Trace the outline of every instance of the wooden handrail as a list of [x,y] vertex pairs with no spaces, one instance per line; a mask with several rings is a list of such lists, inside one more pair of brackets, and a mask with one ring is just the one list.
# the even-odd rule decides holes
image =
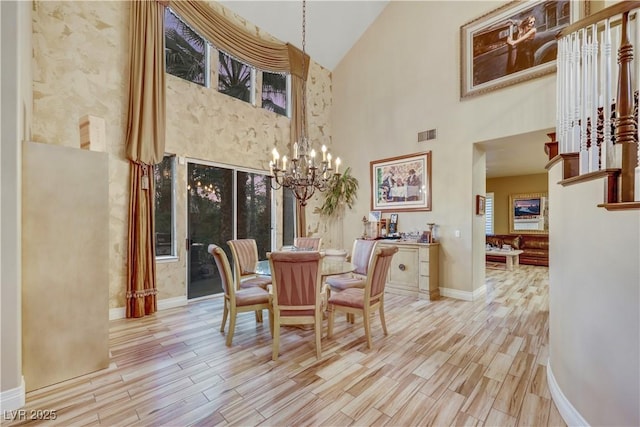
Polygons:
[[640,1],[622,1],[588,16],[569,25],[562,29],[557,37],[560,38],[573,33],[578,30],[603,21],[608,18],[615,16],[640,8]]

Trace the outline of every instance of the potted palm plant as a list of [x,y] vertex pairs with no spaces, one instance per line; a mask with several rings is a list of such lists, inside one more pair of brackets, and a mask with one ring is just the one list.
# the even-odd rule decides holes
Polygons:
[[[331,237],[327,241],[333,244],[334,248],[343,248],[343,224],[342,217],[347,207],[351,210],[357,197],[357,192],[359,185],[358,181],[351,173],[350,167],[346,169],[342,175],[334,175],[330,180],[327,190],[322,193],[324,198],[322,205],[314,210],[314,213],[318,214],[325,219],[327,228],[330,232]],[[345,249],[335,249],[342,255],[346,255]]]
[[324,193],[324,202],[318,209],[318,213],[322,216],[339,218],[344,212],[345,206],[351,209],[357,197],[357,192],[359,185],[358,180],[350,173],[351,168],[347,167],[344,173],[339,175],[333,175],[330,180],[328,188]]

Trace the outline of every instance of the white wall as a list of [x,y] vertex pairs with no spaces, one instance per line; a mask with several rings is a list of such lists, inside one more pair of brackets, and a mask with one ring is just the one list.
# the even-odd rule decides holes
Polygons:
[[1,237],[0,256],[1,307],[0,330],[1,335],[0,380],[0,405],[3,410],[17,409],[24,404],[24,385],[22,377],[21,300],[21,141],[29,137],[31,106],[31,21],[30,2],[4,1],[0,4],[0,48],[2,61],[1,88],[2,143],[0,147],[0,183],[1,187],[0,210],[0,233]]
[[[549,174],[550,218],[549,339],[550,353],[549,366],[555,382],[567,401],[589,425],[606,425],[635,426],[640,424],[640,210],[610,212],[596,206],[604,200],[604,181],[600,179],[565,187],[556,184],[561,178],[561,164],[557,164]],[[554,396],[558,407],[562,409],[563,403]]]
[[[430,1],[426,2],[391,2],[333,72],[333,102],[332,117],[334,146],[362,184],[355,208],[347,213],[345,220],[345,243],[362,234],[361,217],[370,210],[370,190],[369,161],[428,150],[432,150],[432,212],[399,213],[400,231],[423,230],[429,221],[437,224],[436,234],[442,244],[440,260],[441,288],[470,294],[482,284],[481,269],[474,268],[473,252],[483,251],[484,242],[474,242],[473,237],[479,222],[474,212],[475,197],[484,187],[484,160],[483,155],[474,156],[474,142],[555,127],[555,77],[548,76],[461,101],[459,69],[460,55],[459,32],[462,25],[492,10],[502,2],[461,2]],[[437,140],[417,143],[417,132],[437,128]],[[460,230],[460,238],[455,237],[455,230]]]

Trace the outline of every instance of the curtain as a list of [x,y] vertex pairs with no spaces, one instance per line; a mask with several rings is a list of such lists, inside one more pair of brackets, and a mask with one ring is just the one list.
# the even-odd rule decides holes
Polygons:
[[[304,58],[301,50],[290,44],[265,40],[228,21],[225,17],[204,2],[192,0],[171,0],[168,5],[183,19],[217,48],[259,69],[278,72],[287,72],[291,73],[292,89],[292,112],[291,116],[289,150],[294,143],[300,139],[303,127],[307,130],[307,123],[302,121],[303,82],[307,79],[310,61],[310,57],[305,53]],[[298,204],[296,209],[298,226],[296,232],[298,237],[306,236],[304,228],[306,223],[305,207]]]
[[126,317],[141,317],[153,313],[157,310],[154,232],[154,205],[155,199],[154,188],[153,165],[162,161],[165,142],[165,117],[164,22],[164,6],[154,1],[139,0],[131,2],[130,21],[130,45],[129,96],[126,147],[126,152],[130,162],[130,201],[129,206]]
[[154,183],[152,171],[154,166],[130,162],[130,172],[131,176],[130,189],[128,240],[128,253],[127,272],[128,284],[127,291],[126,318],[141,317],[157,312],[157,296],[155,263],[154,226]]
[[[293,108],[291,121],[290,144],[299,139],[303,127],[301,108],[303,81],[308,75],[309,57],[291,44],[266,41],[233,24],[203,2],[189,0],[181,1],[153,1],[138,0],[131,2],[130,23],[130,61],[129,106],[127,128],[126,152],[130,162],[130,189],[126,308],[126,317],[141,317],[157,311],[154,232],[154,186],[153,165],[162,161],[164,152],[166,111],[165,104],[164,35],[164,7],[170,5],[178,14],[218,48],[260,69],[278,72],[289,72],[292,76],[292,90]],[[298,234],[304,236],[304,210],[298,207]]]

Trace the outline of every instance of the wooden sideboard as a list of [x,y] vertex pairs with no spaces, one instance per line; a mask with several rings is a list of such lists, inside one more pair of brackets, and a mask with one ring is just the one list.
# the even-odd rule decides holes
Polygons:
[[394,256],[390,267],[386,285],[386,290],[393,293],[418,297],[422,299],[436,300],[440,298],[439,287],[439,243],[422,243],[398,241],[388,241],[382,240],[377,244],[383,246],[397,246],[399,250]]

